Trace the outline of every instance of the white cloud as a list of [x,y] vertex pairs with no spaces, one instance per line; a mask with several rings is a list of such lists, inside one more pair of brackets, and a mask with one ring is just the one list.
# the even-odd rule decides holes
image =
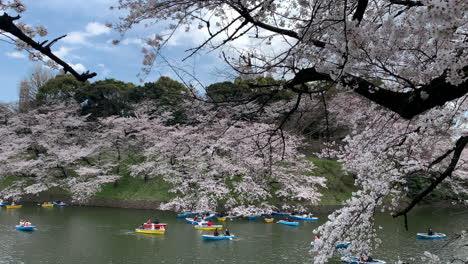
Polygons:
[[71,64],[69,65],[79,73],[82,73],[86,71],[87,70],[85,66],[83,64],[79,63],[77,64]]
[[96,22],[91,22],[93,23],[88,23],[86,27],[86,32],[90,34],[92,36],[96,36],[104,34],[109,34],[110,32],[110,28],[103,24]]
[[121,41],[121,44],[125,45],[129,45],[133,44],[138,45],[143,45],[143,40],[138,38],[125,38],[125,39]]
[[12,51],[14,52],[9,52],[5,53],[6,55],[6,56],[14,58],[18,58],[21,59],[26,58],[26,55],[25,54],[18,51]]
[[98,22],[91,22],[86,25],[85,31],[78,31],[70,32],[63,40],[65,43],[79,45],[90,45],[88,38],[105,34],[109,34],[110,32],[110,28],[109,28],[103,24]]
[[69,52],[74,49],[70,48],[62,46],[63,47],[61,47],[57,50],[53,52],[56,55],[60,58],[64,59],[69,53]]

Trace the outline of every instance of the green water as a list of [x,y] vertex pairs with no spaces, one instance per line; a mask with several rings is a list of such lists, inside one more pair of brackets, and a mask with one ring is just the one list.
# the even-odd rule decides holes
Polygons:
[[[0,263],[161,263],[310,263],[312,258],[308,251],[313,235],[312,230],[325,220],[326,216],[319,214],[320,222],[300,223],[300,227],[293,227],[276,224],[267,224],[260,221],[235,220],[223,223],[239,238],[231,241],[202,241],[201,235],[208,232],[197,230],[183,220],[176,219],[174,213],[140,210],[82,207],[44,208],[30,205],[16,210],[0,209]],[[409,216],[410,231],[405,231],[401,221],[382,215],[376,220],[383,229],[379,230],[379,236],[385,241],[373,256],[391,263],[399,257],[406,260],[411,256],[418,255],[425,251],[430,251],[444,257],[460,256],[468,258],[468,247],[462,248],[460,244],[468,244],[467,239],[444,246],[450,239],[435,241],[416,240],[415,232],[424,232],[429,225],[434,231],[446,233],[450,237],[461,229],[468,229],[468,209],[444,208],[446,209],[418,209]],[[134,234],[133,229],[149,218],[157,215],[161,222],[168,223],[168,229],[165,235]],[[28,219],[39,229],[31,233],[16,231],[14,227],[22,219]],[[423,263],[419,258],[409,263]],[[339,263],[337,256],[331,263]]]

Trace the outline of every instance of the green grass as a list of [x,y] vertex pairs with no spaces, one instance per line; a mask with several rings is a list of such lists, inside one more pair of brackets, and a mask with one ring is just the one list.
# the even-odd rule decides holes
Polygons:
[[103,185],[102,190],[94,196],[97,198],[104,198],[120,200],[144,200],[167,201],[174,197],[173,193],[169,193],[170,186],[171,185],[164,181],[160,178],[150,179],[147,181],[129,176],[124,176],[115,183],[111,183]]
[[333,160],[328,160],[311,157],[307,159],[312,162],[313,162],[316,167],[313,172],[313,175],[325,177],[327,180],[326,184],[327,188],[320,187],[320,191],[322,194],[320,205],[341,205],[343,202],[351,197],[351,193],[358,189],[354,186],[354,180],[352,175],[343,170],[341,163]]
[[22,178],[15,176],[10,176],[0,179],[0,190],[2,190],[10,186],[16,181],[20,180]]

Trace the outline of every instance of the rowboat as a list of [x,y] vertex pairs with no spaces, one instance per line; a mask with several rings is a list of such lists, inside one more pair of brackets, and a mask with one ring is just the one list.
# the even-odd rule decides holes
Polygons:
[[177,218],[186,218],[188,217],[197,215],[197,213],[191,212],[183,212],[185,213],[177,214]]
[[3,206],[8,205],[8,202],[0,202],[0,206]]
[[272,218],[264,218],[264,221],[267,223],[273,223],[274,219]]
[[165,230],[160,230],[144,229],[139,228],[135,229],[136,234],[137,233],[152,234],[154,234],[163,235],[165,232]]
[[53,208],[54,206],[54,204],[41,204],[41,207],[48,208]]
[[214,219],[215,215],[216,214],[211,214],[209,215],[205,217],[204,216],[204,220],[210,220]]
[[281,221],[276,222],[279,224],[294,226],[298,226],[300,224],[297,222],[292,222],[280,220]]
[[353,257],[345,256],[340,258],[343,263],[350,264],[385,264],[386,262],[382,260],[374,259],[371,261],[360,261],[358,257]]
[[189,223],[194,225],[198,225],[201,224],[205,225],[209,222],[205,221],[196,221],[192,219],[194,218],[185,218],[188,224]]
[[289,216],[290,214],[291,213],[281,212],[272,212],[271,215],[276,216]]
[[202,238],[204,240],[231,240],[236,237],[234,235],[226,236],[218,235],[220,236],[208,235],[203,235]]
[[255,220],[260,216],[247,216],[247,218],[246,216],[247,220]]
[[291,217],[290,215],[291,219],[297,220],[310,221],[317,221],[318,219],[318,217],[307,217],[303,216],[291,215]]
[[[335,246],[336,249],[345,248],[346,248],[352,243],[350,242],[343,242],[345,243],[340,243]],[[313,240],[310,244],[311,247],[314,247],[314,242]]]
[[223,221],[222,222],[226,221],[227,218],[225,217],[217,217],[218,222],[219,221]]
[[441,239],[446,238],[446,235],[442,233],[435,233],[432,235],[428,235],[428,233],[417,233],[417,238],[422,239]]
[[167,224],[165,223],[161,223],[155,224],[157,223],[153,223],[147,224],[149,223],[145,223],[143,224],[144,228],[151,229],[160,229],[162,227],[165,229],[167,229]]
[[204,230],[213,231],[217,229],[221,230],[223,226],[221,225],[214,225],[210,226],[200,225],[196,225],[198,226],[194,226],[194,228],[200,230]]
[[17,209],[22,207],[22,205],[6,205],[6,208],[9,209]]
[[62,206],[67,206],[67,204],[62,202],[58,203],[57,202],[53,202],[54,207],[55,206],[59,206],[64,207]]
[[28,226],[16,225],[16,230],[25,231],[33,231],[37,228],[34,226],[30,226],[32,225]]

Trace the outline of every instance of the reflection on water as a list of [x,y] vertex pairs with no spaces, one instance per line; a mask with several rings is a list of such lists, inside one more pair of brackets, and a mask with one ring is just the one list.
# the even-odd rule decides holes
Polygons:
[[[215,241],[209,242],[201,240],[201,235],[208,231],[196,230],[182,219],[176,219],[175,214],[164,212],[156,212],[160,221],[168,223],[168,229],[165,235],[135,234],[133,230],[150,217],[154,217],[155,211],[143,210],[73,207],[61,208],[43,208],[36,206],[26,206],[21,209],[15,210],[0,209],[0,263],[175,263],[310,263],[309,244],[313,237],[312,231],[326,219],[326,215],[318,215],[320,219],[318,223],[309,222],[301,223],[299,227],[292,227],[273,223],[269,224],[259,221],[234,220],[221,223],[237,236],[236,240]],[[382,245],[373,255],[390,263],[400,258],[406,260],[416,255],[419,257],[411,263],[421,263],[419,256],[426,250],[445,257],[468,257],[468,248],[459,247],[468,243],[466,239],[448,243],[462,229],[468,229],[468,210],[453,208],[433,209],[427,208],[418,210],[409,215],[409,231],[404,230],[403,219],[394,219],[389,216],[381,215],[377,217],[377,224],[383,228],[379,232],[379,236],[383,241]],[[425,231],[429,227],[438,232],[446,233],[450,239],[433,241],[416,239],[416,233]],[[39,229],[33,233],[17,232],[14,227],[22,219],[28,219]],[[340,263],[338,256],[330,263]]]

